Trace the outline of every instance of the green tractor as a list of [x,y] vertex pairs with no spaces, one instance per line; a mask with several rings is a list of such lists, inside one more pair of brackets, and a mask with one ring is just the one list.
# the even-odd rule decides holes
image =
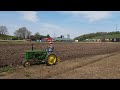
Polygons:
[[31,64],[40,63],[44,63],[49,66],[54,65],[61,60],[59,58],[58,59],[55,53],[53,52],[49,52],[46,50],[33,50],[33,43],[32,45],[32,50],[28,50],[26,51],[24,60],[22,62],[23,66],[26,67],[30,66]]

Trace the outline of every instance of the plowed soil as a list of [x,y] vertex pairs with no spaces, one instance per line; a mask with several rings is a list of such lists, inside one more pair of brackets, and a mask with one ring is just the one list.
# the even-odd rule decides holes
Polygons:
[[44,65],[36,65],[29,67],[23,68],[25,67],[19,66],[21,67],[16,67],[16,70],[11,74],[7,72],[0,73],[0,79],[119,79],[120,77],[120,64],[119,66],[120,60],[120,52],[115,52],[115,53],[100,55],[91,56],[87,57],[78,58],[64,61],[65,62],[61,62],[56,65],[52,66],[47,66],[43,64]]
[[[69,60],[77,58],[85,57],[89,56],[98,55],[114,53],[115,52],[120,51],[120,43],[54,43],[55,48],[55,52],[57,55],[62,61]],[[30,50],[31,48],[31,44],[33,43],[30,43],[26,44],[0,44],[0,67],[7,66],[14,66],[21,65],[22,60],[24,59],[24,55],[26,50]],[[44,43],[36,43],[38,44],[34,44],[34,49],[38,50],[42,50],[46,49],[46,48],[48,44]]]

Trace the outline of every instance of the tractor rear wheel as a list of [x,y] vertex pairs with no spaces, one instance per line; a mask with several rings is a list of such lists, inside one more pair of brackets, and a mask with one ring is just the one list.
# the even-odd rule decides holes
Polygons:
[[29,67],[31,65],[30,61],[24,61],[23,64],[24,67]]
[[46,64],[49,66],[54,65],[57,63],[57,56],[55,54],[51,54],[49,55],[48,56]]

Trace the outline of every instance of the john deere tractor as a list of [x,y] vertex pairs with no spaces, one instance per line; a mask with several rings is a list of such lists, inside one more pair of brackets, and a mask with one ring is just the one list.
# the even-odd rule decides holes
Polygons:
[[32,65],[30,64],[40,63],[44,63],[49,66],[54,65],[59,61],[59,60],[54,52],[49,52],[46,50],[33,50],[33,43],[32,45],[32,50],[27,50],[25,53],[25,57],[22,63],[24,67],[25,66],[26,67]]

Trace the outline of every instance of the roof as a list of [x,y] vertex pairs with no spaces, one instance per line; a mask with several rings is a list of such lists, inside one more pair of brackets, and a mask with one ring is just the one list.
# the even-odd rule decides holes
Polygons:
[[65,38],[54,38],[54,40],[59,40],[57,41],[63,40],[67,40],[65,41],[70,40],[71,40],[73,39]]
[[45,40],[50,40],[54,38],[41,38]]

